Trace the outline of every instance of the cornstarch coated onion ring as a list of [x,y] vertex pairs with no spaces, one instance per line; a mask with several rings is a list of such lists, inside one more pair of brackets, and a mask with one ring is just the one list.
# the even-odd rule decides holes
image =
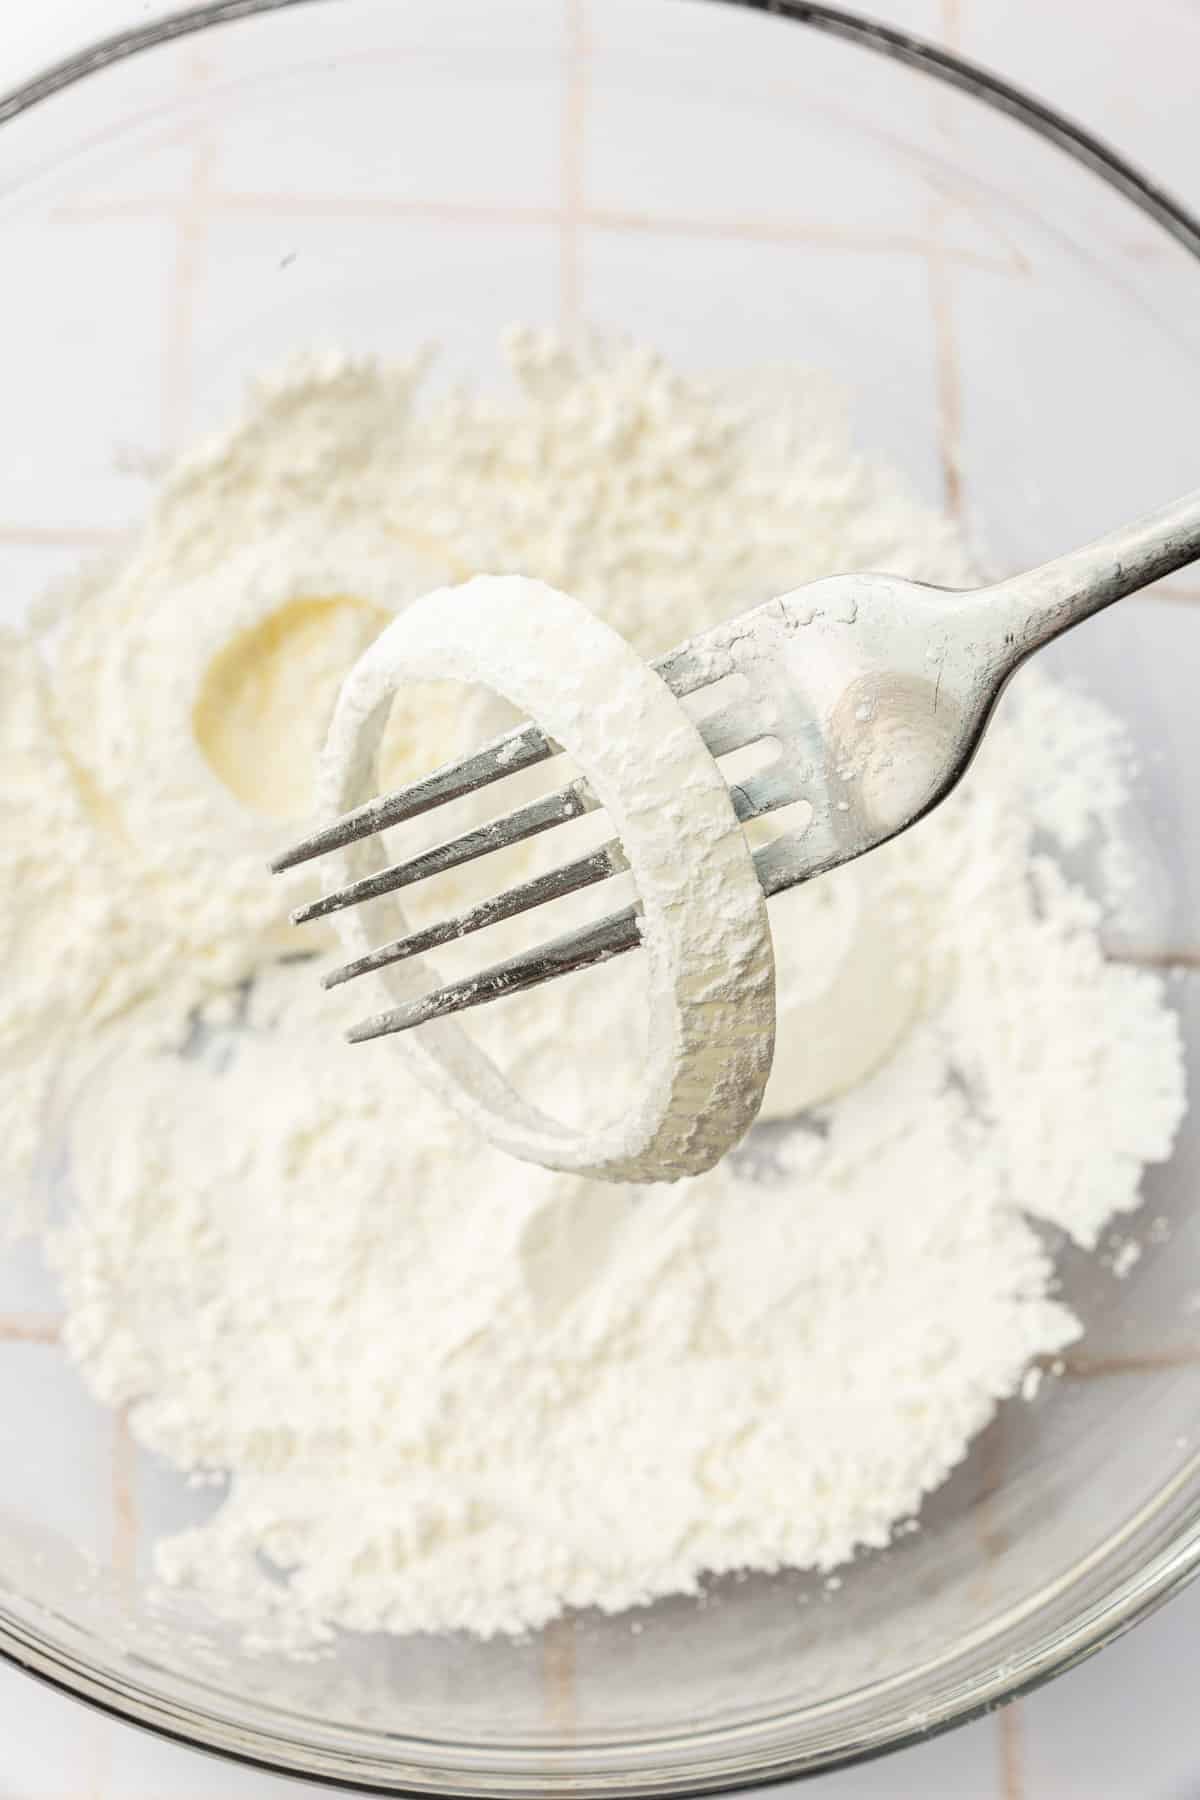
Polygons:
[[[766,906],[747,844],[720,771],[691,720],[669,689],[621,636],[577,601],[541,583],[518,577],[479,577],[461,586],[438,590],[411,604],[361,657],[342,686],[325,750],[319,796],[322,811],[334,816],[355,807],[376,793],[375,759],[393,696],[409,681],[448,679],[487,686],[536,720],[579,765],[619,836],[640,896],[650,1028],[645,1081],[626,1116],[585,1132],[558,1122],[519,1096],[492,1061],[452,1018],[439,1020],[390,1040],[424,1082],[498,1146],[526,1161],[615,1181],[648,1182],[695,1175],[711,1167],[742,1136],[757,1112],[770,1068],[774,1035],[774,965]],[[380,837],[351,845],[336,858],[339,884],[373,873],[389,860]],[[435,970],[415,959],[382,972],[392,993],[404,1000],[439,984]],[[357,906],[336,915],[344,944],[357,957],[374,947],[366,909]]]

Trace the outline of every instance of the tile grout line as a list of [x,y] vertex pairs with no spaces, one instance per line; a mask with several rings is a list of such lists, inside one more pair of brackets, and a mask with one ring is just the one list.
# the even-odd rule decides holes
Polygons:
[[941,35],[944,49],[956,55],[962,54],[962,9],[961,0],[941,0]]
[[[347,195],[332,193],[317,195],[290,192],[223,189],[212,182],[205,197],[211,214],[257,216],[262,214],[332,220],[385,221],[409,218],[452,223],[477,223],[559,225],[564,217],[562,205],[509,206],[453,201],[422,201],[406,197]],[[175,218],[180,214],[179,202],[166,196],[146,196],[95,205],[64,205],[55,210],[55,218],[72,222],[108,218]]]
[[[573,206],[507,207],[449,202],[419,202],[400,197],[365,200],[360,196],[308,196],[295,194],[222,190],[212,185],[206,195],[208,216],[288,216],[320,220],[426,220],[430,222],[585,227],[610,232],[813,247],[852,254],[938,256],[944,261],[994,273],[1011,272],[1009,261],[956,246],[939,246],[911,232],[888,236],[844,231],[828,224],[785,219],[661,214],[587,206],[578,200]],[[99,206],[60,208],[55,216],[64,221],[86,221],[110,217],[178,217],[178,202],[154,197]]]
[[541,1671],[546,1723],[561,1732],[569,1739],[574,1738],[577,1718],[576,1667],[576,1630],[574,1617],[568,1613],[551,1621],[543,1630]]
[[112,1769],[112,1722],[101,1712],[92,1713],[89,1708],[89,1729],[87,1734],[91,1741],[91,1766],[87,1800],[106,1800],[111,1791],[110,1780]]
[[998,260],[967,250],[943,248],[921,236],[901,232],[887,235],[838,230],[837,226],[780,219],[644,213],[606,209],[585,208],[581,215],[582,222],[596,229],[663,237],[695,237],[715,241],[733,241],[787,246],[798,245],[850,254],[934,256],[997,273],[1007,266]]
[[[215,145],[203,130],[192,137],[188,184],[182,199],[173,203],[169,211],[175,223],[176,241],[166,305],[160,424],[163,451],[168,457],[178,452],[183,444],[191,408],[195,292],[206,239],[214,185],[212,180]],[[190,59],[186,73],[186,88],[199,95],[205,85],[210,65],[201,50]]]
[[961,453],[962,416],[961,381],[953,323],[950,278],[941,248],[928,252],[927,273],[933,326],[938,449],[945,509],[961,530],[964,523],[964,501]]
[[1173,1350],[1151,1351],[1123,1356],[1089,1356],[1085,1354],[1055,1358],[1055,1363],[1062,1363],[1062,1375],[1074,1379],[1093,1379],[1130,1374],[1163,1372],[1200,1366],[1200,1346],[1185,1345]]
[[163,449],[169,456],[178,452],[183,442],[191,406],[192,373],[191,369],[195,292],[208,225],[207,219],[212,147],[202,142],[194,145],[188,193],[176,216],[176,244],[166,318],[161,425]]
[[[991,1570],[1005,1546],[992,1518],[994,1497],[1002,1481],[1006,1456],[1004,1414],[998,1411],[992,1424],[993,1439],[982,1470],[982,1488],[976,1511],[975,1530],[980,1552],[985,1564],[981,1597],[986,1603],[991,1589]],[[1025,1790],[1023,1775],[1019,1701],[1010,1701],[997,1709],[994,1715],[994,1751],[1000,1776],[1000,1800],[1024,1800]]]
[[1200,969],[1200,951],[1183,949],[1144,950],[1119,947],[1102,951],[1106,963],[1153,970],[1186,972]]
[[128,1598],[135,1577],[138,1524],[136,1492],[136,1446],[130,1429],[127,1409],[123,1408],[114,1416],[112,1448],[112,1550],[113,1562],[124,1593]]
[[999,1554],[1001,1546],[991,1520],[992,1501],[1001,1483],[1005,1460],[1005,1430],[1003,1416],[998,1410],[994,1417],[990,1444],[985,1445],[981,1460],[981,1489],[975,1525],[977,1541],[981,1552],[989,1565],[993,1563]]
[[53,1317],[14,1315],[0,1315],[0,1342],[33,1345],[56,1348],[61,1342],[61,1322]]
[[567,337],[577,336],[580,329],[580,226],[584,208],[584,152],[587,110],[587,25],[584,0],[564,0],[565,60],[560,151],[559,271],[559,330]]
[[[137,1525],[134,1477],[136,1451],[129,1432],[126,1409],[122,1408],[112,1419],[109,1453],[110,1465],[110,1501],[112,1509],[110,1551],[122,1602],[131,1600],[135,1567]],[[102,1712],[94,1716],[90,1733],[90,1800],[106,1800],[111,1791],[113,1738],[114,1724]]]
[[118,530],[100,527],[23,525],[13,523],[0,525],[0,547],[84,549],[91,548],[104,548],[120,542],[124,534]]
[[[961,530],[964,524],[962,459],[961,454],[962,416],[961,376],[952,314],[953,298],[944,243],[945,209],[943,201],[932,200],[930,224],[934,243],[927,256],[927,273],[934,345],[938,451],[945,508]],[[960,43],[962,23],[959,0],[941,0],[940,36],[947,50],[955,51]],[[932,97],[934,123],[952,147],[954,135],[942,92]]]
[[[110,1467],[110,1502],[112,1510],[110,1551],[121,1603],[132,1603],[135,1588],[138,1517],[136,1494],[136,1447],[129,1428],[127,1408],[122,1407],[112,1418],[109,1453]],[[111,1790],[113,1737],[114,1725],[103,1713],[95,1715],[91,1746],[92,1800],[108,1800]]]
[[88,1755],[90,1777],[87,1800],[109,1800],[111,1792],[113,1733],[115,1728],[111,1719],[102,1712],[93,1712],[89,1709],[87,1734],[84,1740]]
[[1001,1788],[1002,1800],[1024,1800],[1027,1791],[1025,1777],[1025,1746],[1021,1702],[1017,1701],[1004,1706],[996,1716],[999,1739]]

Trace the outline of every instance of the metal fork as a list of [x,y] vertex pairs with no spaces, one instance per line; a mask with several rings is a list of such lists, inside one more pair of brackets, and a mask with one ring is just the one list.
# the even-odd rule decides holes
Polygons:
[[[744,823],[806,801],[810,816],[753,852],[761,886],[768,897],[860,856],[917,822],[950,793],[965,772],[1006,682],[1030,654],[1099,610],[1200,557],[1200,489],[1157,512],[1025,574],[973,590],[942,589],[884,574],[851,574],[819,580],[693,637],[651,665],[677,697],[686,700],[723,681],[738,691],[696,722],[709,751],[718,759],[753,744],[768,744],[769,761],[730,789],[735,812]],[[617,957],[640,943],[637,904],[363,1022],[348,1033],[352,1043],[397,1032]],[[280,871],[420,815],[560,754],[559,746],[531,722],[396,792],[372,800],[282,854],[271,866]],[[585,779],[576,779],[550,794],[310,903],[291,914],[298,925],[409,886],[598,809]],[[328,988],[419,954],[626,871],[621,845],[615,840],[447,919],[412,932],[325,975]]]

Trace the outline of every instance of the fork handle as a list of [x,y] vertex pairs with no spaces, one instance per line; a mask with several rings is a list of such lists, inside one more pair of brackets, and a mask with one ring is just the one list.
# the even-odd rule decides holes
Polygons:
[[1003,626],[1003,655],[1014,665],[1033,651],[1101,609],[1200,558],[1200,490],[1194,490],[1171,503],[1058,558],[990,587],[989,599],[998,605]]

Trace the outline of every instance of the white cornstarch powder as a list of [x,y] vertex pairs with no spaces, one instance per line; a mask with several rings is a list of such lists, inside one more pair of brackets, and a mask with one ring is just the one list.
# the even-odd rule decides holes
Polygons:
[[[310,825],[315,762],[342,676],[390,617],[421,593],[481,573],[533,576],[578,597],[648,655],[750,605],[830,572],[869,567],[954,585],[972,577],[956,532],[851,449],[823,382],[778,376],[757,386],[695,382],[636,348],[580,358],[527,332],[508,345],[518,392],[506,399],[421,394],[422,369],[333,354],[295,363],[254,391],[243,419],[176,467],[137,542],[46,608],[32,635],[1,637],[0,1158],[31,1198],[13,1225],[43,1229],[66,1301],[65,1342],[100,1401],[126,1407],[136,1440],[183,1472],[224,1472],[207,1521],[158,1545],[159,1576],[243,1627],[249,1643],[309,1650],[335,1628],[520,1632],[575,1604],[617,1609],[697,1586],[704,1572],[839,1564],[909,1519],[1035,1362],[1077,1338],[1038,1222],[1092,1247],[1109,1219],[1136,1208],[1144,1165],[1166,1158],[1184,1105],[1180,1038],[1159,977],[1104,959],[1101,908],[1062,873],[1059,854],[1110,853],[1127,778],[1124,734],[1095,704],[1028,670],[1016,682],[967,782],[931,819],[879,853],[770,903],[778,967],[778,1046],[765,1112],[798,1121],[689,1182],[633,1188],[528,1166],[490,1147],[415,1084],[388,1043],[347,1047],[342,1030],[384,1002],[369,980],[322,993],[317,972],[340,958],[332,933],[291,931],[287,911],[316,890],[320,869],[272,882],[265,863]],[[581,1126],[634,1096],[645,1051],[638,954],[473,1014],[470,1025],[521,1091]],[[439,682],[401,697],[384,741],[387,779],[422,773],[506,723],[495,702]],[[411,914],[421,923],[612,835],[596,814],[496,863],[438,881]],[[623,902],[611,881],[592,895],[470,941],[438,966],[462,974]],[[64,1168],[70,1208],[45,1222],[34,1204],[48,1167]],[[538,790],[533,772],[489,791],[488,813]],[[480,813],[466,807],[427,825],[431,841]]]

